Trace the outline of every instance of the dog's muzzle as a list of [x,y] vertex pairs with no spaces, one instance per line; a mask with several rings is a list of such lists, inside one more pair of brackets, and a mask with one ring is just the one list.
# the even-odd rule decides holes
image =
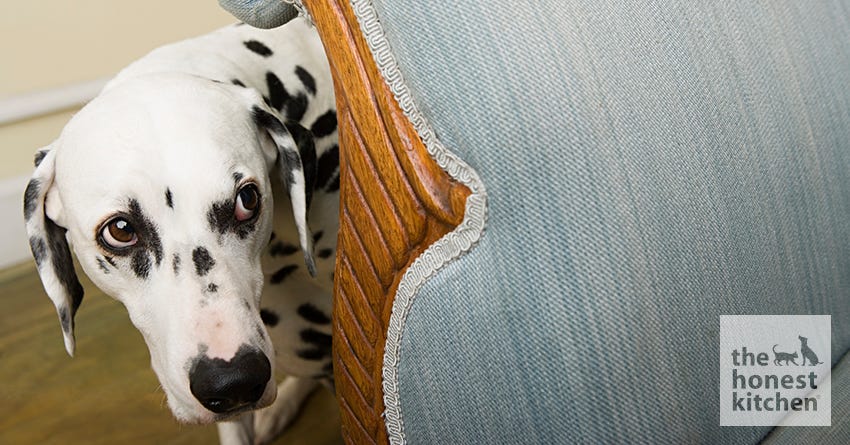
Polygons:
[[213,359],[206,356],[199,357],[192,366],[189,375],[191,393],[204,407],[213,412],[219,414],[234,412],[252,405],[260,400],[271,377],[271,365],[265,354],[258,350],[243,345],[229,362],[218,358]]

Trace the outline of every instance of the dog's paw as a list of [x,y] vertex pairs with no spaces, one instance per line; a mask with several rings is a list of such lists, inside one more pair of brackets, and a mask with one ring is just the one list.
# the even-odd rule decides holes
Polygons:
[[255,413],[254,424],[255,432],[254,445],[265,445],[270,443],[284,432],[284,431],[292,422],[297,416],[299,407],[294,406],[290,403],[283,403],[281,409],[273,411],[273,406],[262,410]]
[[265,445],[270,443],[284,432],[284,431],[296,418],[302,405],[317,386],[316,380],[292,377],[288,377],[277,387],[277,398],[271,406],[255,412],[254,417],[254,444],[259,445]]

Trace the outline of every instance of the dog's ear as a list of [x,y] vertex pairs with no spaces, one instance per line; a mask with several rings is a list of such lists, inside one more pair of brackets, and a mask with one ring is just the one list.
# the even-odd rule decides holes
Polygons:
[[259,105],[253,105],[252,110],[253,120],[261,131],[265,131],[277,149],[274,161],[270,163],[280,178],[289,195],[300,244],[308,271],[312,276],[316,276],[315,263],[313,256],[313,237],[307,222],[307,215],[315,184],[317,172],[317,162],[313,136],[310,131],[298,124],[290,121],[282,122],[271,110]]
[[[66,229],[61,227],[49,217],[45,209],[48,193],[53,184],[55,172],[55,151],[47,148],[39,151],[35,157],[36,168],[26,188],[23,199],[26,228],[32,253],[36,263],[39,275],[45,290],[55,306],[60,320],[65,346],[69,355],[73,356],[75,347],[74,328],[74,316],[83,298],[83,289],[76,275],[71,254],[66,237]],[[51,209],[61,212],[61,203],[51,203]]]

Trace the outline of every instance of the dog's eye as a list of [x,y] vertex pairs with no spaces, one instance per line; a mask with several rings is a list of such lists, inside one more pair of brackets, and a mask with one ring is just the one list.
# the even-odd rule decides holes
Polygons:
[[118,217],[109,221],[101,231],[101,237],[107,246],[117,249],[127,248],[136,244],[138,240],[137,234],[131,224],[123,218]]
[[260,202],[259,192],[258,191],[256,185],[249,183],[241,188],[238,193],[236,198],[234,214],[237,221],[246,221],[254,217],[258,210]]

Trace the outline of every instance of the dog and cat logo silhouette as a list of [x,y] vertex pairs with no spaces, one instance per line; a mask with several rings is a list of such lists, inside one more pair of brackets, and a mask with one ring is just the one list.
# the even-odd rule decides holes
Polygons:
[[803,366],[814,366],[824,363],[819,361],[817,354],[814,352],[808,344],[808,338],[797,335],[801,343],[800,350],[800,354],[802,357],[801,365],[797,363],[798,355],[797,351],[791,352],[776,351],[777,344],[773,345],[774,360],[774,364],[778,366],[788,365]]

